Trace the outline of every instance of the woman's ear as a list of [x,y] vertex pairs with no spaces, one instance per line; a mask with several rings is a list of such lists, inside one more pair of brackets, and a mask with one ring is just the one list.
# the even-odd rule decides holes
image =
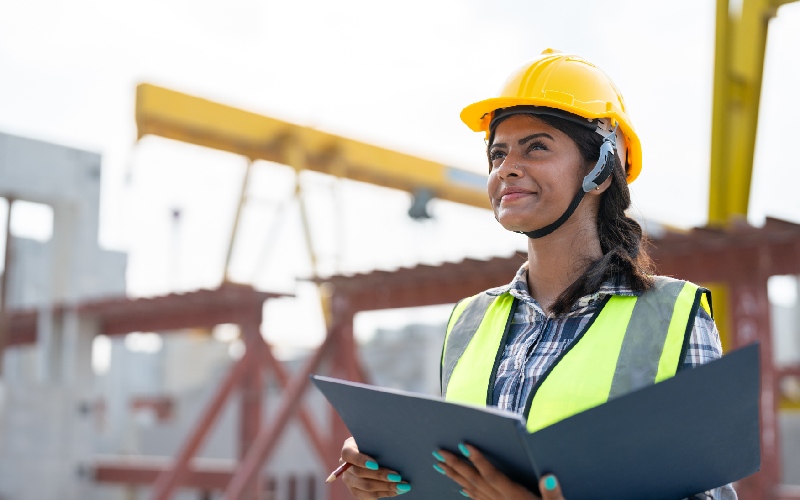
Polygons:
[[587,193],[590,195],[594,195],[598,196],[605,192],[610,186],[612,181],[612,176],[610,176],[598,186]]

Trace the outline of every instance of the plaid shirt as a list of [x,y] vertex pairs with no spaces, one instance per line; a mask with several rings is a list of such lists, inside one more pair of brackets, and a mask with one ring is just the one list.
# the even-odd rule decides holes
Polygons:
[[[633,291],[621,277],[603,284],[599,290],[578,300],[567,313],[554,317],[548,316],[528,292],[527,279],[527,261],[520,269],[510,284],[486,291],[490,295],[509,293],[519,301],[509,331],[508,338],[497,373],[492,404],[498,408],[522,414],[531,389],[557,358],[585,328],[602,303],[604,297],[610,295],[637,296],[642,292]],[[682,367],[694,367],[721,357],[721,348],[718,331],[713,320],[703,308],[699,308],[691,334],[689,346]],[[697,499],[708,498],[719,500],[733,500],[737,498],[732,486],[728,485],[693,497]]]

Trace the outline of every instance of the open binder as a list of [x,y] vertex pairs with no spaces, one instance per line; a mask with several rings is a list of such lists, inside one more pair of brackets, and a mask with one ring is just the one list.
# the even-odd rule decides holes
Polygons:
[[455,482],[433,470],[432,451],[442,448],[458,454],[457,444],[465,442],[476,446],[506,475],[536,492],[539,477],[550,472],[556,475],[567,500],[677,500],[744,478],[760,469],[759,394],[759,348],[755,343],[697,368],[680,371],[675,377],[607,402],[531,434],[526,431],[523,417],[513,413],[446,402],[441,398],[376,387],[319,376],[311,376],[314,383],[340,415],[363,452],[375,458],[380,465],[397,470],[413,487],[404,499],[463,499]]

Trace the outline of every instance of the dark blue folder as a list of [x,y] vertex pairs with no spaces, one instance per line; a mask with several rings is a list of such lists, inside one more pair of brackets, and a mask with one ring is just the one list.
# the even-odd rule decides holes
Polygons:
[[464,499],[457,484],[434,470],[432,451],[442,448],[458,454],[457,443],[467,442],[482,450],[502,472],[534,491],[539,477],[550,472],[558,477],[567,500],[678,500],[732,482],[756,472],[760,466],[759,396],[759,347],[753,344],[700,367],[679,372],[675,377],[613,400],[531,434],[526,431],[524,419],[512,413],[445,402],[440,398],[381,388],[319,376],[311,378],[343,420],[363,452],[375,458],[381,465],[398,471],[413,487],[404,499]]

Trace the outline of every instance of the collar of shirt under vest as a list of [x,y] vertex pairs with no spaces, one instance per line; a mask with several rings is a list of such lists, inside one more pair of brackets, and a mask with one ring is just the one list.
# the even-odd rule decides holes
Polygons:
[[[632,290],[629,285],[627,279],[624,275],[618,275],[610,279],[606,280],[596,292],[581,297],[571,308],[570,313],[581,310],[596,302],[605,296],[609,295],[630,296],[640,296],[641,292]],[[520,268],[511,282],[505,285],[487,290],[486,293],[492,296],[497,296],[508,293],[519,300],[541,310],[541,306],[529,295],[527,280],[528,262],[526,261]]]

